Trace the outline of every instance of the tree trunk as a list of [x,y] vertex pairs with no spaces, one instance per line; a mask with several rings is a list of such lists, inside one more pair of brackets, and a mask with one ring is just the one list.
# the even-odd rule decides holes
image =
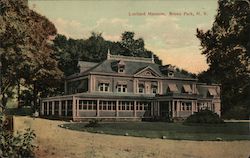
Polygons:
[[7,97],[5,93],[2,93],[2,104],[5,109],[7,104],[8,99],[8,95]]
[[22,106],[20,102],[20,80],[18,80],[17,85],[17,98],[18,104],[18,108],[21,108]]
[[34,110],[37,110],[38,108],[38,104],[37,100],[38,96],[37,85],[36,81],[33,85],[33,97],[34,101],[33,99],[34,106]]

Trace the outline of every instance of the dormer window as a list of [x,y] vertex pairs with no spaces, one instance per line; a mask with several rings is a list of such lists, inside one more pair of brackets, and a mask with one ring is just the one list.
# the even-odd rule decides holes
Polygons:
[[174,77],[174,72],[173,71],[169,71],[168,73],[168,77]]
[[119,74],[120,73],[124,73],[125,71],[125,66],[120,66],[118,69]]
[[117,67],[118,65],[118,73],[124,73],[125,71],[125,62],[121,60],[120,62],[119,60]]

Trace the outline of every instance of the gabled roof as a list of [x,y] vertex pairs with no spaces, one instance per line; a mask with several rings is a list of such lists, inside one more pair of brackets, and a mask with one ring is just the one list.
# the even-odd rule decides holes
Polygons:
[[141,76],[139,75],[146,76],[142,73],[146,72],[150,72],[152,77],[160,77],[163,75],[161,74],[160,74],[155,70],[152,68],[150,67],[152,66],[147,66],[141,70],[137,70],[139,71],[134,74],[136,76]]

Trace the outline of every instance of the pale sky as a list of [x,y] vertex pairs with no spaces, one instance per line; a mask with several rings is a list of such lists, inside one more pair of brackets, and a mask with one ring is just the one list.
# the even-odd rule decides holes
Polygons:
[[[206,30],[212,27],[217,8],[217,0],[205,0],[201,1],[197,0],[130,0],[122,0],[118,1],[112,0],[80,0],[72,0],[65,1],[61,0],[57,1],[41,0],[30,0],[29,2],[30,8],[45,16],[54,23],[59,33],[75,39],[83,38],[84,39],[88,38],[93,31],[101,33],[106,40],[116,41],[120,40],[121,34],[125,31],[132,31],[136,33],[136,38],[141,37],[144,39],[146,48],[152,51],[161,58],[164,64],[171,64],[194,73],[197,73],[207,69],[206,59],[204,55],[201,55],[200,44],[199,40],[195,36],[197,27],[198,28]],[[158,15],[150,15],[149,12],[153,13]]]

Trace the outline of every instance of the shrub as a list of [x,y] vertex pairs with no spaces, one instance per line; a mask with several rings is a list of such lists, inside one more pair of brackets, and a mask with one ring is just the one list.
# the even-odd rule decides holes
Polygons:
[[85,125],[85,127],[94,127],[92,128],[96,127],[99,127],[100,126],[99,121],[98,119],[92,119],[94,120],[90,120],[88,124]]
[[4,126],[4,117],[1,117],[0,140],[0,157],[6,158],[11,157],[15,158],[16,157],[34,157],[34,155],[33,151],[35,147],[35,145],[33,145],[33,140],[34,140],[36,136],[33,130],[29,129],[25,129],[27,130],[23,133],[17,132],[17,134],[15,135],[10,131],[7,130],[3,128]]
[[209,124],[215,124],[224,123],[224,122],[219,116],[219,115],[211,111],[206,109],[207,110],[202,110],[198,112],[196,112],[192,115],[187,118],[184,123],[192,123]]

